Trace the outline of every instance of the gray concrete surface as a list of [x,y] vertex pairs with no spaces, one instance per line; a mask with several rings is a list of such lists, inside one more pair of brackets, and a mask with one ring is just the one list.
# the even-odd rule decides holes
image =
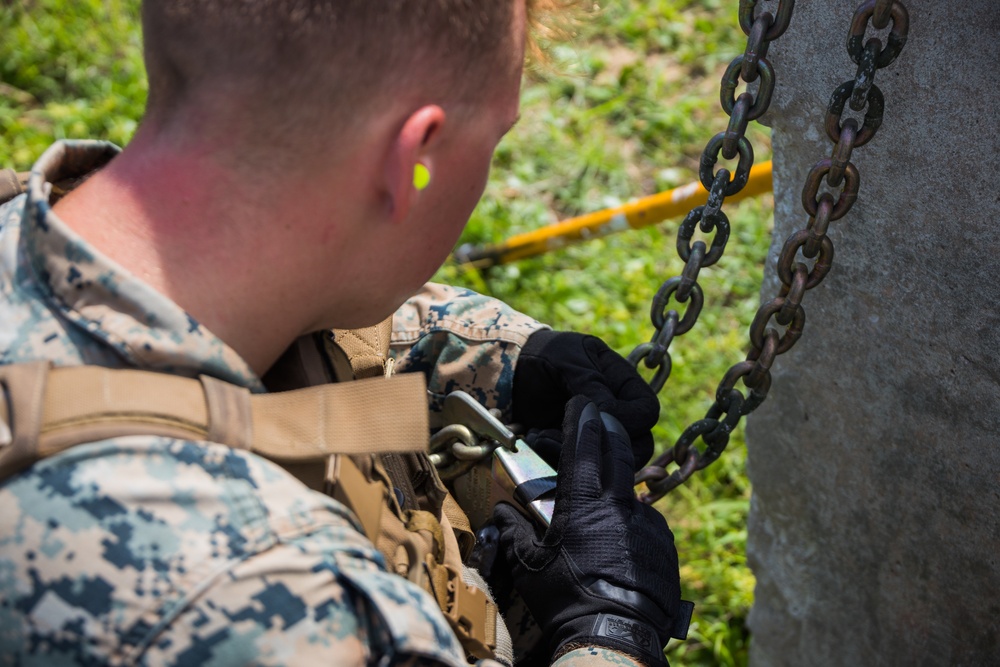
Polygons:
[[[848,217],[831,225],[836,254],[832,275],[806,297],[807,323],[802,341],[776,364],[770,400],[749,420],[750,475],[754,486],[748,552],[759,583],[751,617],[753,666],[1000,665],[1000,235],[1000,3],[996,0],[905,0],[911,19],[909,43],[897,62],[876,76],[887,100],[884,126],[873,141],[853,154],[861,173],[860,200]],[[769,260],[764,295],[777,292],[774,262],[784,238],[807,221],[799,203],[803,179],[812,164],[831,150],[822,127],[828,96],[856,70],[844,50],[850,19],[860,0],[798,1],[790,31],[772,46],[771,57],[779,81],[770,115],[775,144],[776,240]]]

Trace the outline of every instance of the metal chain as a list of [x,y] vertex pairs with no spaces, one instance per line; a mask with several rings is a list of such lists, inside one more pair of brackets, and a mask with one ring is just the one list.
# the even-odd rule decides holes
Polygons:
[[[429,448],[429,459],[436,468],[442,480],[449,482],[465,474],[477,464],[489,458],[498,447],[503,446],[496,439],[481,435],[465,424],[453,423],[442,428],[431,437]],[[493,409],[488,412],[499,421],[501,416],[499,410]]]
[[[729,240],[731,227],[727,215],[721,210],[726,198],[740,192],[747,182],[754,159],[753,149],[745,134],[749,121],[759,119],[769,108],[775,84],[774,72],[766,56],[770,43],[784,33],[790,22],[795,0],[780,0],[775,15],[765,11],[754,17],[757,0],[740,0],[739,22],[749,39],[744,53],[733,60],[723,76],[720,97],[722,109],[731,117],[727,130],[716,135],[708,142],[700,161],[700,180],[709,193],[707,203],[692,210],[680,225],[676,250],[685,264],[682,274],[663,283],[652,302],[651,319],[655,332],[650,341],[635,348],[627,359],[636,368],[641,362],[656,372],[649,384],[657,394],[663,388],[672,370],[669,347],[674,338],[690,331],[698,320],[704,303],[704,295],[697,281],[700,270],[719,261]],[[734,174],[724,167],[714,171],[720,155],[727,160],[739,158]],[[748,91],[735,96],[741,80],[748,84],[759,80],[756,96]],[[715,232],[711,247],[701,240],[692,242],[697,225],[705,235]],[[671,305],[672,300],[684,306],[683,315],[679,313],[680,306]]]
[[[831,156],[816,163],[807,177],[801,200],[809,219],[807,226],[789,236],[780,254],[776,271],[782,284],[778,296],[760,307],[749,329],[751,348],[745,360],[731,366],[718,387],[714,401],[704,418],[689,426],[670,449],[636,475],[636,484],[645,483],[648,491],[639,495],[642,501],[651,504],[720,457],[739,421],[762,404],[771,388],[771,367],[776,357],[792,348],[803,332],[806,314],[801,302],[805,292],[819,284],[831,270],[835,247],[827,234],[829,224],[845,216],[857,199],[860,182],[858,169],[850,160],[854,149],[869,142],[881,126],[885,104],[881,90],[874,84],[875,72],[893,63],[906,43],[909,23],[907,10],[900,0],[865,0],[856,11],[851,22],[847,51],[858,68],[855,78],[837,87],[830,99],[824,128],[834,145]],[[691,329],[704,300],[696,281],[698,268],[714,263],[722,253],[729,231],[728,220],[717,208],[739,177],[720,185],[724,169],[706,183],[721,148],[724,157],[740,156],[739,175],[745,160],[752,163],[752,151],[742,134],[747,122],[760,116],[766,110],[773,88],[774,74],[765,58],[769,42],[782,34],[790,21],[793,2],[780,1],[776,18],[765,12],[753,18],[754,0],[740,0],[740,25],[749,37],[746,53],[732,62],[723,79],[722,106],[731,116],[730,129],[711,140],[702,159],[702,180],[711,193],[707,206],[693,210],[681,226],[678,248],[688,265],[681,277],[667,281],[653,300],[653,324],[658,329],[651,342],[639,346],[628,358],[636,365],[645,358],[647,367],[660,369],[650,384],[658,392],[669,375],[669,344],[673,337]],[[737,72],[744,81],[762,80],[756,101],[745,92],[733,102]],[[693,227],[700,220],[704,232],[718,230],[710,252],[700,240],[688,250]],[[692,300],[681,319],[674,310],[664,311],[672,295],[681,303]],[[891,25],[885,46],[877,36],[864,40],[869,23],[878,31]],[[854,118],[842,118],[847,103],[855,112],[865,112],[861,127]],[[749,391],[746,395],[735,386],[740,379]],[[824,179],[828,187],[840,193],[820,192]],[[694,445],[699,437],[706,444],[703,450]],[[672,463],[678,466],[672,473],[665,468]],[[773,320],[783,331],[767,325]]]

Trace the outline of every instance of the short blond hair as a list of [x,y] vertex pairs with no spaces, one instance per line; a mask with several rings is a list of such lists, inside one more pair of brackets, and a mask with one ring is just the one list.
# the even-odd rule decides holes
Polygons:
[[[410,94],[419,97],[420,91],[457,100],[475,99],[489,77],[505,74],[497,71],[500,63],[512,63],[501,51],[514,48],[511,27],[517,0],[143,0],[143,22],[146,62],[150,87],[147,115],[167,117],[194,97],[213,90],[215,95],[249,99],[279,136],[305,124],[318,123],[317,131],[329,131],[332,126],[365,114],[389,95]],[[531,22],[540,25],[568,0],[526,0]]]

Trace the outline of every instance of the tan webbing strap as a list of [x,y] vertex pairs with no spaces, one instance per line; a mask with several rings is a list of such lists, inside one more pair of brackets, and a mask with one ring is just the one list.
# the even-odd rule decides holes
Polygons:
[[476,538],[468,518],[450,493],[445,496],[442,507],[442,511],[447,518],[455,534],[463,562],[469,557],[475,546]]
[[441,523],[445,544],[443,568],[448,571],[448,603],[442,609],[455,631],[467,653],[478,658],[492,657],[497,644],[497,608],[485,592],[486,586],[477,586],[475,582],[466,579],[463,575],[465,569],[456,539],[459,534],[452,525],[448,514],[442,514]]
[[208,431],[206,437],[209,441],[223,443],[237,449],[248,449],[252,448],[253,426],[250,393],[248,389],[227,383],[209,376],[200,376],[208,414]]
[[0,169],[0,204],[6,203],[26,190],[27,182],[30,172],[17,173],[12,169]]
[[445,542],[444,533],[441,524],[434,515],[429,512],[420,510],[408,510],[406,514],[406,530],[415,533],[425,532],[429,544],[433,545],[432,555],[438,563],[443,562],[445,557]]
[[494,659],[507,667],[513,667],[513,648],[509,632],[489,591],[489,587],[478,570],[463,564],[462,569],[462,578],[465,582],[478,588],[487,595],[486,624],[487,645],[493,647]]
[[[424,380],[421,374],[406,374],[390,380],[378,379],[316,387],[274,394],[252,395],[245,390],[213,379],[197,380],[143,371],[82,366],[47,370],[47,363],[1,366],[0,375],[10,413],[0,415],[13,431],[8,443],[0,442],[0,477],[9,475],[35,461],[78,444],[127,435],[153,435],[214,441],[234,447],[243,447],[279,462],[319,461],[330,455],[425,451],[428,431]],[[386,413],[385,405],[393,406],[392,413]]]
[[[0,366],[0,385],[6,395],[6,400],[0,400],[0,417],[7,426],[0,448],[0,479],[4,479],[39,458],[38,448],[48,367],[47,361],[11,366]],[[12,386],[20,390],[11,391]]]
[[391,361],[388,354],[392,330],[392,316],[375,326],[352,330],[333,329],[333,342],[347,357],[356,379],[380,377],[391,373]]
[[[134,434],[146,434],[205,440],[209,429],[207,406],[201,384],[193,379],[141,371],[108,369],[103,367],[79,366],[49,370],[45,390],[45,406],[39,446],[40,454],[47,456],[78,443]],[[19,393],[25,385],[7,386],[8,393]]]
[[353,511],[361,524],[365,535],[373,542],[377,541],[382,525],[382,516],[388,506],[388,490],[385,484],[377,480],[367,477],[348,456],[335,456],[330,458],[327,479],[331,484],[333,497]]
[[[441,483],[427,457],[393,456],[383,452],[378,458],[397,489],[409,487],[411,494],[423,498],[421,503],[440,507],[441,521],[431,512],[415,510],[405,511],[406,523],[402,527],[393,515],[382,521],[378,538],[373,540],[397,572],[407,576],[420,585],[425,581],[468,654],[480,659],[494,657],[500,635],[506,636],[504,655],[508,665],[513,661],[508,634],[498,631],[498,608],[484,591],[487,587],[464,580],[462,562],[474,549],[475,537],[467,516]],[[333,340],[327,342],[327,352],[339,380],[392,374],[392,362],[388,354],[393,322],[390,318],[375,327],[349,331],[335,330]],[[425,462],[433,479],[422,484],[418,493],[412,486],[410,477],[422,468]],[[415,542],[407,533],[421,535],[422,543]]]
[[254,431],[253,450],[278,461],[320,457],[331,454],[355,454],[426,451],[429,431],[426,401],[426,386],[422,374],[406,374],[390,379],[376,378],[355,382],[326,385],[275,394],[255,395],[251,398]]

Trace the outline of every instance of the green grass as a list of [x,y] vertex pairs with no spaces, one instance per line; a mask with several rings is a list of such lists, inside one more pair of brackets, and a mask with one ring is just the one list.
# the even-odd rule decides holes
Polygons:
[[[736,0],[606,0],[606,10],[583,21],[573,42],[554,48],[550,67],[530,72],[523,94],[522,120],[498,149],[490,185],[461,242],[497,242],[513,234],[695,180],[700,151],[710,136],[724,129],[727,121],[718,104],[719,79],[724,65],[742,50],[745,38],[736,23]],[[27,0],[3,3],[0,16],[0,164],[26,169],[54,138],[91,137],[126,143],[134,130],[145,100],[136,0]],[[653,228],[619,235],[479,274],[453,265],[442,268],[437,278],[495,295],[555,327],[594,333],[624,354],[652,335],[648,305],[660,283],[683,268],[675,250],[677,220]],[[680,552],[685,597],[699,604],[688,642],[671,642],[668,654],[677,665],[746,665],[749,639],[745,625],[754,583],[745,561],[746,521],[750,489],[745,473],[742,428],[721,460],[656,505],[670,520]],[[756,309],[770,229],[771,199],[767,197],[728,208],[734,230],[724,260],[701,273],[707,304],[696,328],[673,344],[674,372],[662,394],[663,416],[655,432],[659,450],[670,446],[688,423],[704,415],[722,373],[745,354],[747,327]],[[754,125],[749,132],[760,162],[770,157],[768,132]]]

